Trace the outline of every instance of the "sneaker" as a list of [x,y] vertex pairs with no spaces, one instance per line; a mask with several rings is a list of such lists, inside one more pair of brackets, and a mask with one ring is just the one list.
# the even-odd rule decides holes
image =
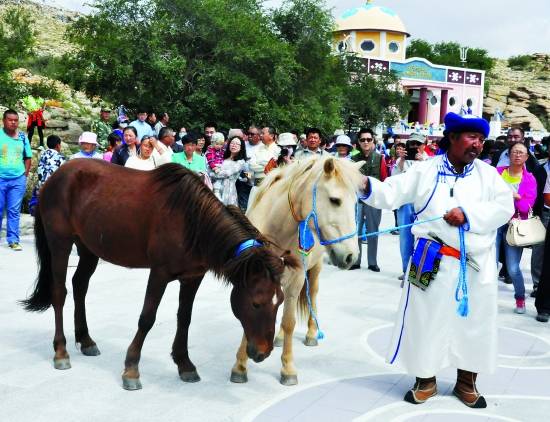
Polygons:
[[520,314],[525,314],[526,310],[525,305],[525,299],[516,299],[516,307],[514,311],[515,313]]
[[15,251],[22,251],[22,248],[20,244],[18,243],[10,243],[9,246],[9,248]]
[[536,320],[540,322],[544,322],[545,323],[549,321],[550,315],[550,314],[545,312],[542,312],[537,314]]

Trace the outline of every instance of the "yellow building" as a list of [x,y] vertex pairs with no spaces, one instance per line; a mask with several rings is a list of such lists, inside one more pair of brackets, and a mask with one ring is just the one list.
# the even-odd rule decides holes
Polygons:
[[398,15],[392,10],[386,7],[375,6],[369,3],[346,11],[336,20],[337,28],[334,34],[335,42],[335,49],[340,52],[352,52],[366,58],[383,58],[389,60],[405,60],[406,46],[407,39],[410,35]]
[[441,124],[445,115],[449,111],[482,115],[483,99],[483,89],[485,72],[480,70],[435,65],[423,58],[406,58],[407,39],[410,35],[400,17],[392,10],[386,7],[374,5],[370,2],[345,11],[336,21],[336,28],[334,32],[334,52],[339,53],[356,54],[364,60],[369,73],[379,74],[391,71],[398,75],[402,88],[411,95],[411,108],[408,116],[402,116],[406,122],[417,122],[425,126],[437,126]]

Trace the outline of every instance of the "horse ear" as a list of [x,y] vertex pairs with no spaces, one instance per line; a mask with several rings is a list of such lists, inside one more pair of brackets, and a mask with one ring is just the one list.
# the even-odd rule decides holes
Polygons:
[[326,160],[324,164],[324,171],[327,176],[330,176],[335,171],[335,167],[334,160],[332,157]]
[[362,168],[366,163],[366,161],[362,160],[363,161],[355,162],[353,164],[358,170]]

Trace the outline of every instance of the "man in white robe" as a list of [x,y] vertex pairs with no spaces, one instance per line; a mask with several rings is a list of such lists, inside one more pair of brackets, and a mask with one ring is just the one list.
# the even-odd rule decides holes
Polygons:
[[406,203],[412,203],[420,221],[443,217],[435,221],[414,226],[412,231],[416,239],[432,239],[430,232],[456,250],[460,250],[459,227],[464,229],[465,249],[471,259],[480,267],[478,271],[466,266],[468,310],[466,317],[459,314],[456,294],[461,265],[456,257],[442,255],[437,275],[424,291],[408,282],[404,287],[390,349],[387,358],[389,362],[417,377],[415,385],[405,396],[405,400],[415,404],[422,403],[437,393],[435,376],[438,371],[449,366],[457,368],[457,383],[453,392],[467,406],[477,408],[487,407],[485,400],[477,390],[475,384],[477,372],[493,372],[496,366],[497,350],[497,270],[495,242],[497,228],[509,221],[514,211],[512,193],[493,167],[475,158],[481,153],[484,139],[489,134],[489,125],[482,119],[449,113],[445,118],[446,132],[441,144],[446,153],[417,164],[406,173],[386,179],[384,183],[369,177],[366,185],[364,202],[377,208],[395,209]]

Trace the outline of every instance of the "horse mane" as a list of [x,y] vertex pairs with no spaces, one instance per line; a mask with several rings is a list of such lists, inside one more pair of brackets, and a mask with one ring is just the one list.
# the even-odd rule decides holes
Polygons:
[[249,208],[254,208],[256,205],[270,189],[272,186],[277,185],[286,192],[290,187],[291,183],[299,183],[304,178],[310,178],[312,183],[315,179],[323,174],[325,162],[329,160],[333,160],[336,179],[342,183],[351,187],[357,192],[362,184],[363,177],[356,166],[356,164],[349,161],[332,157],[313,157],[308,159],[294,161],[293,163],[280,167],[269,172],[257,189],[256,194]]
[[[246,282],[249,266],[254,264],[259,270],[263,266],[274,282],[279,282],[284,266],[280,256],[273,251],[274,244],[259,232],[236,206],[225,206],[201,180],[198,175],[176,163],[167,163],[150,172],[154,185],[155,194],[165,198],[163,203],[169,210],[171,214],[175,213],[179,216],[193,216],[192,223],[185,225],[185,240],[189,249],[205,259],[209,269],[226,282],[237,285],[242,285]],[[233,257],[238,246],[247,239],[255,239],[263,243],[264,247],[257,247],[246,250],[238,258]]]

